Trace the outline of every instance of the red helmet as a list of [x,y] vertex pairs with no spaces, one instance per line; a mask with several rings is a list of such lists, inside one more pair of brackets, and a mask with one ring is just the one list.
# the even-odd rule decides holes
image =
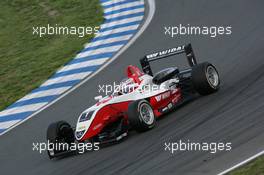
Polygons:
[[127,77],[133,79],[134,83],[136,83],[140,84],[141,80],[138,78],[140,77],[145,74],[143,73],[142,73],[138,67],[131,65],[129,65],[126,70],[127,74]]

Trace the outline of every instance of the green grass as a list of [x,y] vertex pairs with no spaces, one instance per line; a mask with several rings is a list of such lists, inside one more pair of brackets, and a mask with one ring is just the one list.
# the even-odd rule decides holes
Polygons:
[[54,25],[56,24],[64,26],[89,26],[93,27],[98,26],[103,22],[103,11],[98,0],[1,0],[0,3],[0,85],[0,110],[2,110],[6,107],[25,95],[32,90],[40,85],[58,69],[70,60],[83,48],[83,44],[90,40],[94,35],[86,35],[85,37],[81,38],[76,35],[47,35],[40,38],[38,35],[32,35],[33,31],[32,27],[41,26]]
[[228,175],[264,175],[264,156],[263,156],[261,157],[260,157],[244,166],[233,171]]

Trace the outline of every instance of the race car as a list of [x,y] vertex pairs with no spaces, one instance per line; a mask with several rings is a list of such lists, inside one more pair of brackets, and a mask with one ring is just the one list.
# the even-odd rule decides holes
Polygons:
[[[116,142],[128,135],[129,130],[133,129],[139,132],[143,132],[154,128],[156,124],[156,119],[160,117],[164,114],[171,111],[188,100],[196,94],[204,95],[208,95],[218,91],[220,84],[220,78],[215,66],[207,62],[197,63],[191,44],[181,46],[172,48],[147,55],[140,60],[142,71],[136,66],[129,65],[126,70],[127,77],[122,81],[112,94],[105,97],[99,96],[95,97],[96,103],[81,113],[78,118],[76,128],[72,128],[68,122],[60,121],[53,123],[48,127],[47,134],[47,140],[52,143],[65,143],[70,144],[74,142],[99,142],[100,144]],[[177,55],[185,53],[189,64],[189,68],[181,70],[176,67],[172,67],[164,69],[154,74],[151,68],[150,63],[154,61]],[[55,157],[66,151],[64,150],[49,149],[48,154],[50,158]]]

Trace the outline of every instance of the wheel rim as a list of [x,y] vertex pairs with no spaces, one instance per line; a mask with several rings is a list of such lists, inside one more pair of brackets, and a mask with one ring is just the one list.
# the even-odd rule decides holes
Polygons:
[[154,114],[152,109],[151,106],[147,105],[149,104],[144,103],[142,104],[141,104],[140,108],[139,112],[140,110],[140,115],[142,119],[144,122],[145,123],[149,125],[151,125],[153,123],[154,119]]
[[216,88],[219,84],[219,78],[218,74],[216,70],[213,66],[208,66],[207,68],[206,75],[208,82],[209,83],[211,87]]

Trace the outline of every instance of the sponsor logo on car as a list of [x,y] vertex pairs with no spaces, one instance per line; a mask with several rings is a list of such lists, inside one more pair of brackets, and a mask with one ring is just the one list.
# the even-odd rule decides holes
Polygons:
[[173,53],[182,51],[183,49],[184,51],[184,46],[180,46],[178,47],[172,48],[162,51],[151,54],[146,56],[146,58],[152,60],[150,59],[158,57]]
[[158,102],[167,98],[170,97],[170,91],[169,91],[167,92],[166,92],[162,94],[155,96],[156,101]]
[[79,129],[77,130],[83,130],[87,128],[85,126],[81,126],[77,128]]
[[181,94],[177,95],[172,99],[172,103],[177,103],[180,99],[181,95],[179,95]]

